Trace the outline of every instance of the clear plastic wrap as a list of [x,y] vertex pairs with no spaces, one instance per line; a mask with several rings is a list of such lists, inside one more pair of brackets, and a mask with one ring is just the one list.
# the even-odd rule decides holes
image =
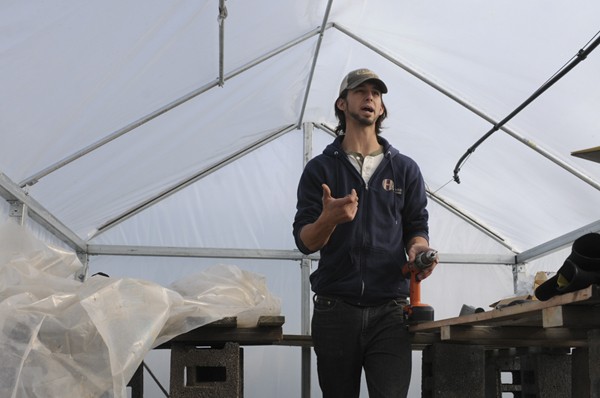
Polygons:
[[203,272],[177,281],[167,288],[152,282],[137,279],[94,276],[83,282],[76,281],[74,276],[82,267],[76,255],[38,241],[27,231],[15,223],[9,221],[0,227],[0,349],[3,354],[0,366],[0,397],[31,398],[66,397],[97,398],[126,397],[126,385],[148,351],[178,335],[224,317],[237,316],[240,327],[254,326],[259,315],[280,315],[280,301],[267,290],[264,278],[230,265],[217,265]]

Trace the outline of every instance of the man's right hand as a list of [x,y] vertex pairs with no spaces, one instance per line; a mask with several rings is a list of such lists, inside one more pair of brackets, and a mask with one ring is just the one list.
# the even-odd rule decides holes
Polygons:
[[314,223],[305,225],[300,232],[300,238],[306,247],[313,252],[318,250],[327,244],[328,240],[338,224],[349,222],[355,218],[358,208],[358,196],[356,190],[352,189],[351,193],[341,198],[333,198],[330,189],[327,184],[322,184],[323,191],[322,202],[323,208],[319,217]]
[[327,184],[322,184],[323,194],[322,198],[323,204],[323,211],[321,216],[327,224],[335,224],[335,225],[347,222],[352,221],[356,215],[358,208],[358,197],[355,189],[352,189],[351,193],[341,198],[336,199],[332,197],[330,189]]

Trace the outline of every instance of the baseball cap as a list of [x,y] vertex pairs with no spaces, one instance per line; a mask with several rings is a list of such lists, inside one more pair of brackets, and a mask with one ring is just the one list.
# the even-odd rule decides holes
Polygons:
[[388,91],[387,87],[383,81],[379,78],[377,74],[370,70],[365,68],[361,68],[350,72],[344,77],[340,86],[339,94],[341,95],[344,90],[350,90],[354,89],[363,83],[369,80],[373,80],[379,87],[380,93],[387,93]]

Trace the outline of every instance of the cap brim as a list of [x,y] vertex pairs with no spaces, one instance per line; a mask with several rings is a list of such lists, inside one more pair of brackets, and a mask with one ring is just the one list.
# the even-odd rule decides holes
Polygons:
[[370,77],[366,77],[365,79],[360,79],[347,87],[348,91],[356,88],[362,84],[366,82],[370,81],[374,83],[378,86],[380,92],[384,94],[388,92],[388,88],[387,87],[383,81],[379,79]]

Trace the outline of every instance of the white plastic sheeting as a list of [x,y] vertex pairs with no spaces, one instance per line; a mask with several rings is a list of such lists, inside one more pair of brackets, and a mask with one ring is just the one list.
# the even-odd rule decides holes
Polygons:
[[126,397],[125,386],[150,350],[177,335],[227,316],[239,316],[238,327],[254,327],[260,315],[280,315],[280,301],[268,291],[264,278],[232,266],[217,266],[175,282],[169,288],[141,279],[94,276],[82,283],[73,279],[81,264],[75,254],[39,242],[23,228],[10,221],[0,227],[0,344],[3,354],[0,376],[0,395],[4,397],[41,398],[64,396],[69,397]]
[[[18,184],[120,131],[119,137],[43,177],[28,189],[30,194],[84,240],[92,236],[100,226],[189,177],[206,170],[281,128],[306,122],[334,124],[333,105],[341,77],[351,69],[364,66],[374,69],[388,83],[386,138],[420,164],[429,188],[491,229],[519,252],[599,220],[598,189],[575,177],[534,150],[539,147],[598,183],[600,174],[597,164],[570,156],[570,151],[597,146],[600,102],[600,53],[595,52],[505,126],[531,142],[531,148],[500,130],[475,151],[460,173],[462,184],[449,183],[458,158],[493,125],[419,78],[431,81],[495,121],[503,119],[577,53],[600,30],[596,17],[599,5],[594,1],[506,1],[490,4],[471,0],[420,2],[390,0],[353,2],[333,1],[328,15],[326,1],[307,0],[288,2],[226,0],[228,15],[224,22],[224,87],[216,85],[219,71],[218,0],[166,2],[61,1],[50,4],[40,1],[4,1],[0,7],[0,69],[2,137],[0,170]],[[166,214],[186,213],[168,233],[172,240],[198,246],[216,229],[211,215],[231,215],[253,236],[260,235],[261,220],[272,211],[284,215],[268,221],[270,230],[287,231],[293,213],[295,185],[302,167],[299,133],[295,129],[241,170],[220,173],[210,182],[201,180],[162,209],[157,217],[142,211],[98,241],[127,245],[132,230],[163,231]],[[219,200],[177,209],[179,201],[194,202],[197,191],[215,193],[214,199],[241,188],[227,203],[227,213]],[[253,247],[228,223],[220,226],[227,238],[222,247]],[[197,95],[165,112],[164,107],[196,91]],[[285,200],[270,200],[274,186]],[[322,41],[316,33],[327,15]],[[264,181],[264,176],[282,167],[281,172]],[[294,248],[290,235],[282,246]]]

